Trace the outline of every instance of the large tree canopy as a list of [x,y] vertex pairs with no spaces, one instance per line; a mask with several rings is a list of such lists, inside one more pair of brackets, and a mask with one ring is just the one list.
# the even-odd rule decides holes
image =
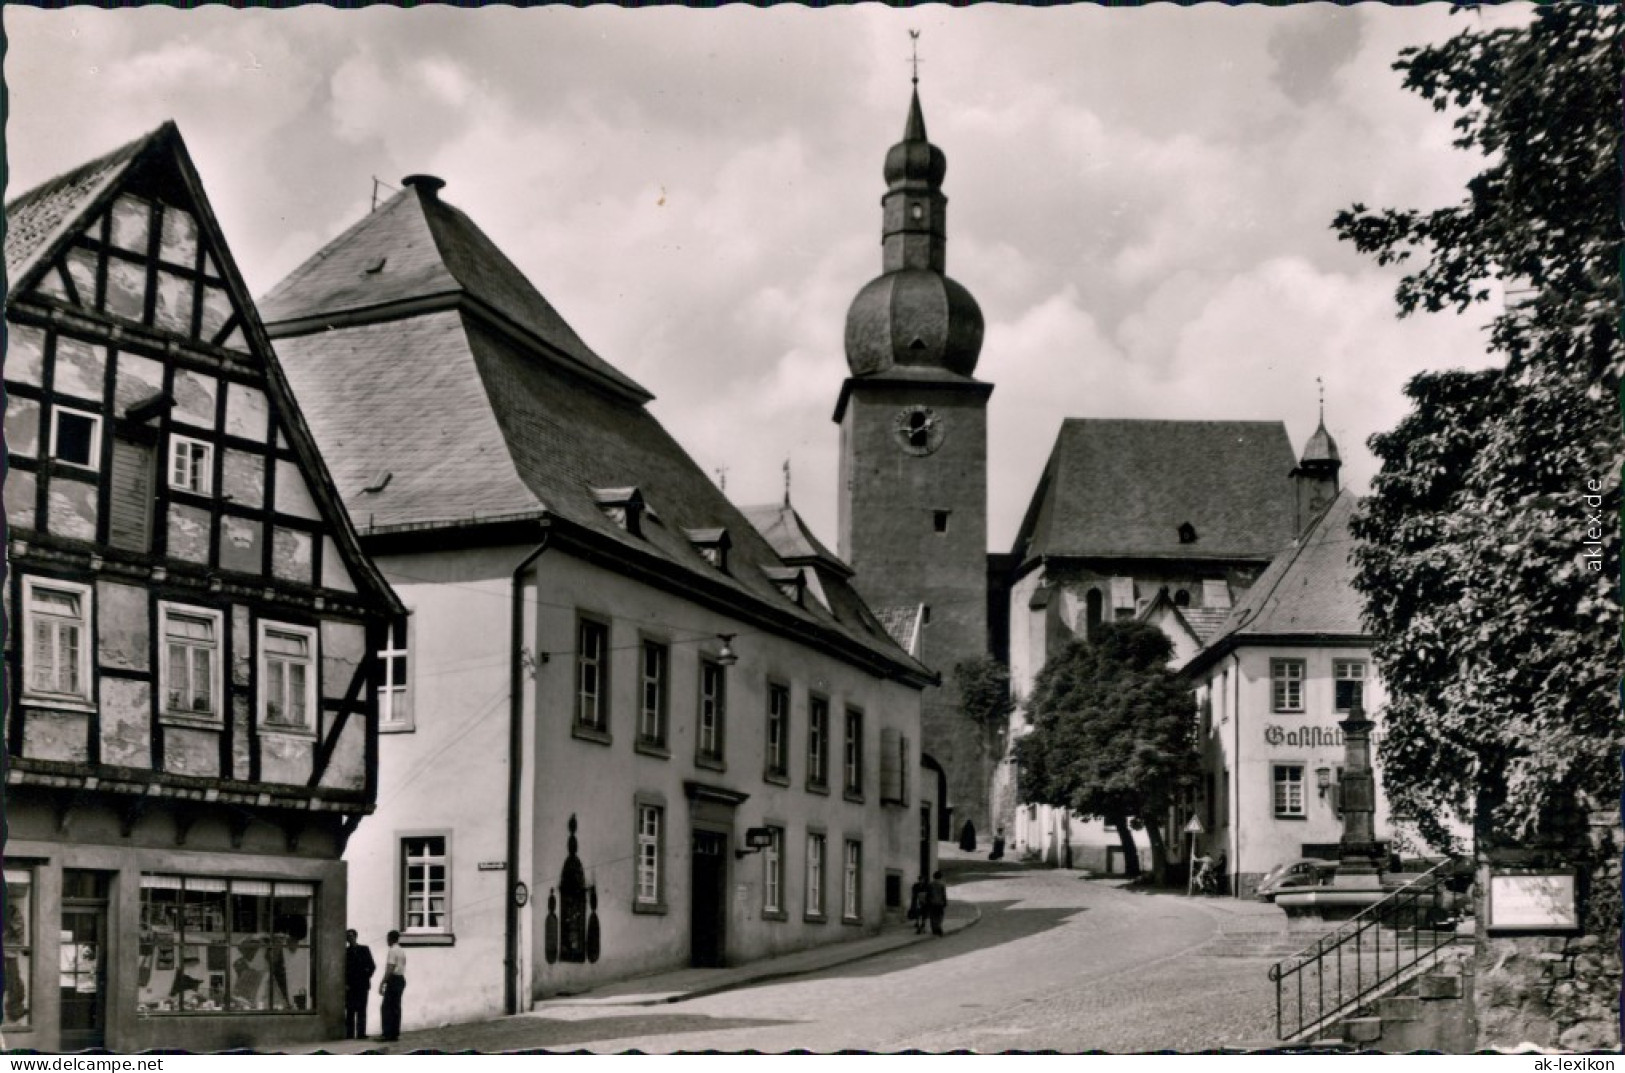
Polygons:
[[1405,51],[1396,65],[1407,87],[1457,117],[1458,147],[1487,157],[1460,204],[1432,212],[1352,208],[1335,218],[1338,233],[1383,263],[1416,264],[1397,289],[1400,312],[1458,310],[1504,295],[1504,310],[1491,322],[1490,347],[1506,360],[1489,371],[1423,373],[1409,384],[1412,411],[1399,426],[1370,440],[1382,467],[1355,523],[1357,580],[1389,693],[1380,760],[1395,810],[1415,816],[1433,841],[1442,841],[1441,809],[1476,810],[1482,831],[1517,839],[1556,838],[1574,845],[1585,811],[1618,799],[1621,744],[1619,546],[1621,434],[1617,401],[1621,364],[1619,103],[1622,33],[1619,9],[1576,4],[1541,7],[1525,27],[1464,31],[1441,45]]
[[1156,877],[1160,883],[1167,860],[1159,825],[1169,809],[1194,782],[1198,770],[1190,687],[1167,669],[1172,644],[1161,631],[1143,622],[1110,623],[1092,632],[1088,641],[1075,640],[1046,663],[1036,680],[1029,707],[1035,728],[1017,744],[1023,800],[1059,806],[1112,821],[1125,839],[1125,855],[1136,859],[1127,823],[1138,818],[1149,833]]

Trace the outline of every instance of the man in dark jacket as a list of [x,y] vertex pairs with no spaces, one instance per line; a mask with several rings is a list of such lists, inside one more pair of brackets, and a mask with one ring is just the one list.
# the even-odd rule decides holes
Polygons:
[[357,930],[351,929],[346,932],[345,999],[345,1032],[348,1039],[366,1039],[367,1006],[371,980],[376,970],[375,962],[369,947],[359,944]]
[[944,936],[943,925],[945,911],[948,901],[945,884],[942,879],[942,872],[939,870],[934,873],[927,892],[927,910],[932,933],[939,937]]

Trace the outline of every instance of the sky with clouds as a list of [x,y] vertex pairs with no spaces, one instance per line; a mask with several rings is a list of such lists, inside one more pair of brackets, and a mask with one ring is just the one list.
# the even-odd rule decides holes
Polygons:
[[930,137],[948,155],[949,273],[977,297],[988,327],[977,375],[997,385],[990,404],[990,546],[1007,549],[1064,416],[1281,420],[1299,450],[1315,426],[1317,377],[1325,379],[1328,426],[1343,451],[1347,482],[1362,489],[1376,467],[1363,442],[1403,416],[1402,384],[1421,369],[1486,365],[1481,317],[1394,317],[1396,275],[1335,240],[1329,221],[1348,204],[1428,208],[1455,202],[1480,161],[1451,148],[1450,118],[1404,90],[1391,66],[1401,47],[1444,39],[1473,19],[1519,17],[1517,12],[1448,16],[1446,6],[1027,8],[999,5],[965,8],[621,8],[121,9],[5,9],[8,197],[174,118],[179,124],[240,267],[257,296],[369,209],[374,182],[427,171],[448,181],[442,196],[477,221],[597,352],[655,393],[652,411],[740,504],[779,499],[784,459],[792,460],[795,505],[833,546],[838,442],[831,414],[846,370],[842,342],[847,304],[880,269],[881,163],[907,117],[910,27],[921,30],[920,90]]

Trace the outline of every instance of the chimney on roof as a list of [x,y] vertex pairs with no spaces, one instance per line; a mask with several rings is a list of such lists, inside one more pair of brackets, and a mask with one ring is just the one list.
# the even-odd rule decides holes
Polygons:
[[436,176],[425,174],[413,174],[402,178],[402,185],[417,189],[424,197],[435,198],[440,190],[446,185],[444,180]]

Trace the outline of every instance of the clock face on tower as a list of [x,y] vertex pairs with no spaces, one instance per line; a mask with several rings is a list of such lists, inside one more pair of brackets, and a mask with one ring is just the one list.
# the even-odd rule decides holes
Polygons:
[[932,454],[941,446],[945,434],[944,419],[927,406],[913,406],[901,410],[894,419],[894,437],[901,449],[910,455],[921,456]]

